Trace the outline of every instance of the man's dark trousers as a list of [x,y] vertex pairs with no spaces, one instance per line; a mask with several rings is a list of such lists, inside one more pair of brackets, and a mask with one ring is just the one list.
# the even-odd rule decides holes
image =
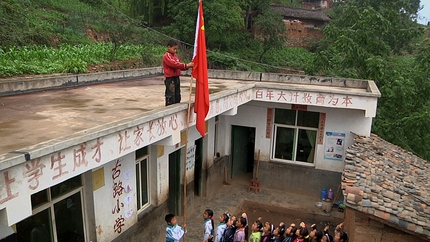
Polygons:
[[180,88],[180,81],[179,77],[168,77],[170,78],[166,78],[164,82],[165,84],[166,89],[165,92],[165,106],[168,106],[172,104],[179,103],[180,103],[181,99]]

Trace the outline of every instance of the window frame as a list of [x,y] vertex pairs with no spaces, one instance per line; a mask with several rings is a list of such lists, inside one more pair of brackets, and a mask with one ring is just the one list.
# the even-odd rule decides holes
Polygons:
[[[47,197],[47,201],[44,202],[35,206],[34,207],[32,203],[32,215],[28,218],[30,218],[46,210],[49,214],[50,222],[49,230],[51,238],[54,242],[58,242],[58,230],[56,220],[60,220],[61,218],[56,216],[55,205],[61,202],[67,198],[77,194],[79,194],[80,198],[81,209],[82,229],[84,239],[87,239],[88,234],[87,227],[86,209],[84,208],[85,204],[83,179],[82,175],[80,175],[69,179],[79,178],[81,184],[69,190],[54,197],[52,190],[51,190],[54,186],[49,187],[38,192],[46,191]],[[55,185],[61,185],[61,183]],[[31,195],[38,194],[36,193]]]
[[[312,162],[297,161],[297,147],[299,143],[299,134],[300,130],[304,131],[308,130],[316,132],[316,136],[318,136],[319,128],[317,127],[309,127],[297,125],[298,122],[299,112],[306,112],[308,111],[295,110],[295,116],[294,125],[282,124],[275,122],[276,118],[276,109],[275,107],[274,112],[273,132],[271,145],[271,154],[270,156],[272,161],[282,163],[291,164],[314,167],[315,165],[315,158],[317,143],[316,139],[315,141],[313,154],[313,158]],[[283,159],[275,157],[276,155],[278,128],[284,128],[293,129],[294,137],[292,153],[292,160]],[[319,117],[318,120],[319,122]]]
[[[151,202],[151,187],[149,182],[150,182],[149,162],[150,158],[149,146],[147,146],[140,149],[144,149],[146,148],[148,152],[140,157],[136,157],[135,161],[136,177],[136,207],[138,212],[142,211],[147,208],[151,205],[150,200]],[[146,186],[147,196],[146,198],[147,202],[143,204],[142,193],[142,162],[146,160]]]

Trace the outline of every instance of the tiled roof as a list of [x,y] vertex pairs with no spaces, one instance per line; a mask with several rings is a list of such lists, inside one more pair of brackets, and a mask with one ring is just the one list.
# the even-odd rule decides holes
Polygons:
[[391,224],[404,230],[427,236],[430,240],[430,162],[426,161],[399,147],[388,142],[373,134],[369,137],[359,136],[354,134],[355,144],[348,148],[345,160],[345,167],[342,176],[342,186],[344,194],[346,197],[346,205],[361,212],[372,215],[387,221],[387,224]]
[[276,5],[272,5],[271,8],[272,10],[281,14],[282,16],[300,19],[304,19],[317,20],[321,21],[328,22],[331,20],[321,9],[317,9],[315,10],[298,8],[288,7]]

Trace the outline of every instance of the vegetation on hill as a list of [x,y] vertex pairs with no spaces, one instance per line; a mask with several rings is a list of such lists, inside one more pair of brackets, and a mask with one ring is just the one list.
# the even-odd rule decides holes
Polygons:
[[408,1],[400,0],[382,0],[378,1],[358,0],[350,0],[338,3],[332,14],[333,20],[324,30],[325,37],[321,43],[320,49],[316,52],[312,64],[308,66],[307,73],[333,76],[338,76],[374,80],[382,94],[378,102],[378,108],[372,131],[387,140],[417,154],[430,161],[430,98],[430,39],[424,39],[424,27],[416,24],[414,20],[419,7],[419,0]]
[[[124,53],[116,53],[125,49],[135,49],[134,53],[126,54],[132,60],[126,68],[134,68],[158,65],[165,48],[165,44],[171,37],[181,41],[180,55],[185,60],[191,60],[198,1],[190,0],[181,1],[175,0],[152,1],[148,0],[37,0],[6,0],[0,2],[0,65],[0,77],[5,77],[24,74],[44,74],[54,72],[64,72],[79,73],[92,71],[94,65],[103,63],[106,68],[113,67],[109,63],[124,60]],[[248,9],[254,13],[261,12],[269,6],[270,1],[233,1],[221,0],[205,2],[205,16],[208,39],[208,52],[209,65],[214,68],[226,68],[240,70],[278,71],[277,66],[286,67],[279,69],[284,72],[299,72],[308,61],[311,54],[304,49],[298,48],[284,48],[281,42],[275,42],[273,37],[263,45],[244,24],[243,13]],[[79,56],[73,50],[77,44],[78,53],[93,52],[93,49],[104,49],[109,58],[89,58],[90,55],[83,54]],[[62,53],[56,53],[55,63],[46,60],[46,53],[52,53],[58,50]],[[277,55],[275,60],[269,53],[275,50],[282,52],[283,56]],[[66,58],[68,63],[62,62],[61,58]],[[267,18],[273,18],[273,15],[266,14]],[[283,20],[277,16],[278,24]],[[278,65],[273,65],[271,61],[276,61]],[[16,48],[16,46],[25,46],[25,48]],[[13,56],[19,59],[9,59]],[[96,42],[107,43],[101,45]],[[63,51],[70,49],[70,53]],[[260,17],[260,22],[265,20]],[[255,62],[259,59],[260,63]]]
[[[312,51],[301,48],[286,48],[283,44],[285,37],[278,34],[283,31],[282,17],[269,11],[270,4],[300,6],[304,0],[238,0],[204,1],[209,68],[292,73],[303,71],[307,74],[358,78],[375,80],[382,94],[372,131],[385,139],[430,160],[430,98],[430,40],[424,38],[424,28],[415,22],[420,0],[350,0],[338,1],[329,13],[333,21],[323,30],[325,37]],[[63,72],[76,73],[123,68],[134,68],[160,65],[160,59],[165,50],[165,44],[171,38],[179,39],[181,43],[179,55],[186,61],[191,60],[197,10],[197,0],[2,0],[0,4],[0,77],[28,74],[43,74]],[[264,29],[264,38],[254,35],[254,28]]]

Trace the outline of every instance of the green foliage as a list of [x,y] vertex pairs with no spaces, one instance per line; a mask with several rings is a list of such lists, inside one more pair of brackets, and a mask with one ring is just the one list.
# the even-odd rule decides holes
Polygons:
[[141,57],[142,61],[144,64],[144,66],[152,67],[153,66],[159,66],[162,61],[162,57],[166,50],[166,48],[162,46],[145,46],[141,51]]
[[412,41],[417,41],[422,34],[422,29],[414,21],[418,7],[417,1],[395,0],[372,1],[368,0],[347,0],[338,3],[338,8],[334,9],[331,23],[323,30],[325,37],[316,53],[312,64],[306,66],[306,72],[310,74],[337,76],[375,80],[381,92],[381,97],[378,101],[377,115],[372,126],[374,133],[389,141],[417,154],[426,159],[430,160],[430,143],[428,135],[430,126],[428,125],[430,104],[427,98],[430,94],[429,65],[430,53],[428,42],[421,43],[416,56],[402,55],[414,51]]
[[260,42],[262,47],[262,51],[257,61],[261,61],[263,57],[269,50],[274,49],[279,49],[284,46],[287,39],[287,29],[283,21],[283,17],[278,13],[276,13],[266,10],[255,19],[255,27],[256,39]]
[[102,2],[102,0],[79,0],[82,2],[93,6],[100,5]]
[[[206,1],[203,3],[204,9],[205,30],[207,38],[207,45],[209,49],[216,48],[221,45],[224,46],[230,44],[225,40],[229,40],[225,36],[238,31],[243,27],[243,20],[241,14],[241,9],[237,1],[223,0],[216,1]],[[198,6],[198,1],[192,0],[185,0],[174,3],[169,3],[169,10],[168,15],[175,21],[171,25],[163,28],[163,30],[166,34],[189,43],[194,43],[196,21]]]
[[148,25],[152,25],[154,24],[157,17],[165,15],[167,11],[167,4],[172,1],[166,0],[130,0],[130,6],[129,4],[130,11],[133,17],[141,17],[144,22]]
[[268,52],[265,56],[262,62],[270,64],[274,66],[284,66],[296,69],[301,70],[306,66],[312,63],[313,58],[313,54],[303,48],[289,47],[284,47],[280,49],[273,49]]
[[90,30],[96,31],[96,35],[107,35],[108,41],[111,40],[120,42],[129,41],[140,41],[139,37],[145,30],[138,25],[140,24],[126,15],[121,10],[125,8],[123,1],[105,0],[39,0],[35,1],[17,0],[12,1],[0,1],[0,42],[2,46],[25,45],[39,45],[56,46],[62,43],[76,44],[89,43],[90,39],[87,36],[87,31]]
[[238,67],[240,62],[237,57],[229,56],[226,55],[219,52],[211,52],[207,54],[208,64],[209,68],[214,69],[224,69],[237,70]]
[[[88,45],[77,45],[75,46],[63,44],[56,48],[40,46],[24,47],[18,47],[2,48],[0,52],[0,77],[5,77],[24,74],[43,74],[67,72],[70,73],[83,73],[87,71],[87,64],[107,63],[111,58],[111,54],[114,47],[114,43],[95,43]],[[151,48],[140,45],[120,45],[115,53],[114,60],[127,60],[141,57],[140,53],[146,49],[148,54],[152,50],[151,55],[156,55],[160,56],[160,47],[156,48]]]

